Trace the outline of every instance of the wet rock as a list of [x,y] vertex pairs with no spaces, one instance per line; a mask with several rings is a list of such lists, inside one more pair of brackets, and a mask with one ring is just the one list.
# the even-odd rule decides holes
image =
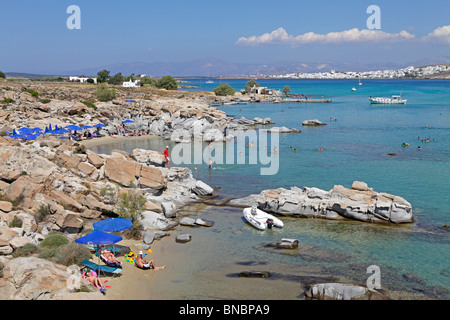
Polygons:
[[189,234],[178,234],[176,237],[175,241],[178,243],[185,243],[191,241],[192,236]]
[[271,275],[272,274],[268,271],[243,271],[239,273],[240,278],[241,277],[252,277],[265,278],[269,278]]

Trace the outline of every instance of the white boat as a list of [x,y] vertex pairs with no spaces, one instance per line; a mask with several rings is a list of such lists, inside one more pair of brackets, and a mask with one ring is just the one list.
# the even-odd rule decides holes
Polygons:
[[268,228],[271,229],[273,226],[281,228],[284,226],[284,223],[279,219],[270,214],[258,209],[255,206],[250,208],[245,208],[243,211],[243,216],[251,225],[260,230],[264,230]]
[[207,80],[209,81],[206,81],[206,83],[211,84],[215,82],[211,80]]
[[355,89],[354,87],[350,90],[355,91],[356,91],[356,87]]
[[400,95],[394,95],[390,98],[384,97],[369,97],[369,100],[371,104],[406,104],[407,100],[406,99],[402,99],[402,96]]
[[361,86],[362,84],[362,83],[359,77],[359,80],[358,85]]

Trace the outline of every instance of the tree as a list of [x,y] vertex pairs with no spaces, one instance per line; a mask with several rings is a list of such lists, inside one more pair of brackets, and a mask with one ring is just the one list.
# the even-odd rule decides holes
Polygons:
[[227,83],[220,85],[213,90],[216,96],[222,96],[233,95],[235,94],[235,90]]
[[287,85],[285,85],[282,92],[283,94],[287,95],[289,91],[290,92],[291,91],[290,87]]
[[97,75],[98,76],[97,81],[100,83],[107,82],[109,79],[109,75],[110,71],[104,69],[104,70],[98,72]]
[[171,76],[169,75],[161,78],[157,81],[156,86],[158,88],[169,90],[176,90],[178,89],[178,85],[177,81]]
[[94,79],[90,78],[88,78],[87,81],[87,83],[94,84],[95,83]]
[[143,86],[147,85],[152,87],[156,87],[157,83],[157,82],[154,78],[143,76],[145,77],[140,77],[140,84]]
[[0,78],[2,79],[6,79],[6,78],[5,74],[1,71],[0,72]]
[[111,84],[115,85],[119,85],[123,84],[124,80],[123,74],[119,72],[109,79],[108,83]]
[[251,79],[253,80],[249,80],[246,84],[245,88],[245,92],[249,93],[251,88],[254,87],[260,87],[260,83],[259,85],[255,80]]

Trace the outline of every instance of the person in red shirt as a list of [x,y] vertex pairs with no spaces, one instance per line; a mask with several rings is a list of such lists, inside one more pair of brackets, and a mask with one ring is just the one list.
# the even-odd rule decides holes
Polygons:
[[170,167],[170,162],[168,146],[167,145],[165,151],[164,149],[164,154],[166,161],[166,165],[169,169]]

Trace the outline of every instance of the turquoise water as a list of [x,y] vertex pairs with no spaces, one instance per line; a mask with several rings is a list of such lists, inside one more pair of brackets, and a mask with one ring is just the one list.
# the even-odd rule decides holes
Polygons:
[[[345,223],[299,219],[289,220],[281,234],[275,236],[300,238],[302,243],[318,246],[323,249],[333,249],[350,256],[345,261],[323,262],[323,266],[334,267],[347,275],[353,264],[369,265],[376,264],[383,270],[393,271],[383,279],[391,285],[404,281],[401,289],[415,291],[401,274],[410,273],[421,278],[427,286],[439,286],[450,290],[450,240],[448,232],[439,227],[450,223],[450,81],[440,80],[363,80],[363,86],[357,86],[357,80],[257,80],[261,85],[281,90],[286,85],[290,86],[291,92],[330,99],[333,103],[263,103],[223,106],[219,109],[238,118],[270,117],[279,126],[301,129],[301,133],[279,135],[279,169],[276,175],[260,176],[260,164],[216,164],[212,170],[208,170],[206,163],[201,165],[182,165],[197,169],[194,176],[213,186],[220,186],[219,195],[223,197],[240,197],[271,188],[298,186],[316,187],[327,190],[338,184],[349,188],[354,180],[364,181],[375,190],[401,196],[412,204],[415,220],[414,224],[388,227],[361,223]],[[253,232],[243,228],[239,210],[229,209],[227,218],[210,216],[222,210],[215,208],[210,208],[198,213],[216,221],[218,227],[232,223],[234,227],[244,231],[240,237],[227,237],[223,234],[210,236],[214,239],[226,237],[216,244],[220,247],[226,242],[233,250],[229,253],[242,252],[242,256],[256,255],[255,259],[272,259],[289,264],[298,265],[306,262],[289,256],[282,256],[254,250],[255,242],[274,241],[274,234]],[[107,153],[113,148],[120,148],[130,152],[137,147],[162,151],[166,142],[159,140],[149,140],[99,147],[95,151]],[[391,106],[369,105],[368,96],[389,96],[401,93],[409,102],[405,105]],[[219,84],[219,79],[213,84],[205,84],[205,79],[197,79],[188,84],[210,90]],[[309,119],[318,119],[328,125],[320,127],[302,127],[301,122]],[[247,80],[220,80],[227,82],[237,90],[243,89]],[[253,244],[238,249],[246,241]],[[409,143],[409,147],[402,147],[403,142]],[[420,141],[429,137],[430,143]],[[227,252],[226,248],[221,248],[221,252]],[[350,90],[356,86],[356,93]],[[325,150],[318,151],[319,146]]]

